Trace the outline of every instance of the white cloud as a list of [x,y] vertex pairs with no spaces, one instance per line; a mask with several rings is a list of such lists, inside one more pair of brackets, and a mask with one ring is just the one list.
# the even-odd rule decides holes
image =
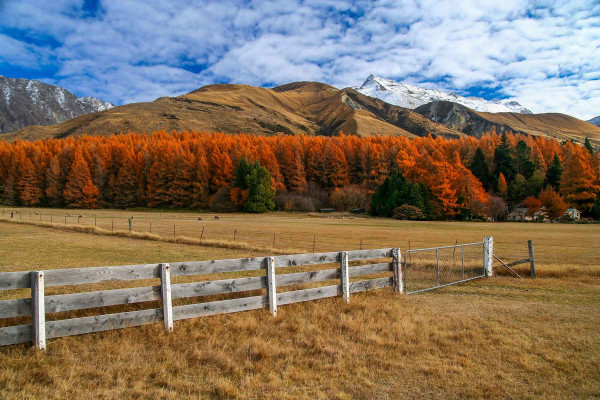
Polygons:
[[[371,73],[394,79],[461,92],[474,88],[493,88],[536,112],[564,112],[587,119],[600,114],[599,78],[600,62],[600,3],[596,0],[527,1],[523,0],[382,0],[372,1],[314,0],[182,1],[155,0],[151,2],[106,0],[101,2],[101,10],[96,17],[84,17],[80,0],[30,1],[4,1],[0,25],[26,34],[27,39],[0,35],[0,61],[30,68],[52,57],[59,71],[54,80],[79,94],[94,95],[116,103],[152,100],[159,96],[179,94],[216,81],[259,85],[284,83],[297,80],[320,80],[338,87],[357,85]],[[51,37],[52,55],[40,42]],[[185,70],[195,64],[196,73]]]

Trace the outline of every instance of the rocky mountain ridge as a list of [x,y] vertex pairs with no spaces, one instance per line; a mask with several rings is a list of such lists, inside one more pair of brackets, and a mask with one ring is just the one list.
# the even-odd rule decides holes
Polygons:
[[32,125],[50,125],[60,123],[81,115],[107,110],[115,106],[94,97],[78,97],[62,87],[51,85],[35,80],[8,78],[0,75],[0,133],[6,133],[16,131]]

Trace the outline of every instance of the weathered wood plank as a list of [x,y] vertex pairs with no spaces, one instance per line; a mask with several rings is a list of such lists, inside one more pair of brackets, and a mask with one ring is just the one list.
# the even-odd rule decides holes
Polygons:
[[[87,292],[59,295],[45,296],[45,301],[46,313],[51,313],[91,308],[128,304],[159,300],[160,298],[160,286],[143,287]],[[31,315],[31,298],[17,299],[0,301],[0,318],[7,318]]]
[[237,292],[261,289],[267,287],[266,276],[257,276],[259,277],[254,277],[207,281],[177,284],[172,284],[172,298],[178,298],[195,297],[202,296]]
[[263,269],[266,267],[263,264],[264,257],[256,257],[254,258],[232,259],[203,261],[185,262],[170,263],[172,276],[181,276],[192,275],[209,274],[227,272],[243,271]]
[[256,296],[225,300],[210,302],[187,305],[173,307],[173,316],[174,320],[180,320],[207,316],[224,313],[231,313],[244,311],[263,308],[268,302],[268,296]]
[[8,345],[32,341],[32,324],[24,324],[26,325],[21,325],[5,327],[0,327],[0,346]]
[[168,332],[173,331],[173,321],[172,302],[171,287],[170,272],[170,268],[169,264],[161,264],[161,289],[163,322]]
[[8,290],[26,288],[31,288],[31,271],[20,271],[18,272],[8,272],[0,273],[0,290]]
[[103,267],[79,268],[46,270],[46,286],[53,286],[74,285],[106,282],[115,281],[125,281],[156,278],[160,278],[160,269],[159,264],[148,264],[144,265],[119,266]]
[[276,275],[277,286],[283,286],[295,284],[309,283],[337,279],[339,275],[339,269],[337,268],[331,269],[319,270],[295,273],[290,273],[286,274]]
[[347,252],[340,252],[340,274],[342,293],[342,297],[347,304],[350,300],[349,281],[348,260],[348,256]]
[[394,281],[393,277],[387,277],[383,278],[372,279],[360,281],[350,282],[350,292],[352,293],[382,288],[392,286],[394,285]]
[[365,260],[372,259],[387,258],[392,257],[392,248],[386,248],[384,249],[374,249],[360,250],[348,251],[348,257],[349,261]]
[[385,272],[392,271],[392,263],[375,263],[377,264],[372,264],[349,267],[349,276],[352,277],[367,275]]
[[41,350],[46,350],[46,336],[45,313],[45,301],[44,297],[45,287],[44,283],[45,279],[45,275],[43,271],[35,271],[31,273],[31,292],[32,314],[32,339],[34,347]]
[[82,334],[96,332],[119,329],[149,324],[162,321],[162,309],[151,309],[147,310],[142,310],[78,318],[46,322],[47,338],[55,338]]
[[277,296],[277,302],[282,305],[313,300],[324,298],[337,296],[342,293],[341,285],[330,285],[332,286],[327,286],[294,291],[279,293]]

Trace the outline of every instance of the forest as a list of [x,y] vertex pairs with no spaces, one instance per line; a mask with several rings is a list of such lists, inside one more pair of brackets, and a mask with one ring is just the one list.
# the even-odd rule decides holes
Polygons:
[[[140,207],[262,212],[273,209],[311,211],[324,207],[345,211],[363,207],[374,215],[413,219],[464,219],[481,218],[502,220],[510,209],[522,205],[532,215],[541,209],[552,219],[560,217],[567,207],[577,207],[587,218],[600,216],[600,158],[587,141],[585,146],[543,138],[520,135],[489,133],[480,138],[445,139],[433,136],[414,138],[379,136],[366,138],[341,134],[333,137],[298,135],[260,136],[203,132],[159,132],[149,134],[130,133],[112,136],[86,136],[36,141],[0,142],[0,200],[3,205],[85,208],[127,208]],[[246,171],[257,182],[271,182],[255,190],[235,171]],[[245,204],[251,191],[254,196],[270,197],[258,209]]]

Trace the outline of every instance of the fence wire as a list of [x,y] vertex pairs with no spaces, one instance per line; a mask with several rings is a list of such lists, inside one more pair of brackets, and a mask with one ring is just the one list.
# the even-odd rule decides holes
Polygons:
[[404,269],[405,289],[408,294],[429,290],[485,276],[483,261],[483,243],[472,243],[459,245],[424,249],[409,250],[405,253],[404,262]]

